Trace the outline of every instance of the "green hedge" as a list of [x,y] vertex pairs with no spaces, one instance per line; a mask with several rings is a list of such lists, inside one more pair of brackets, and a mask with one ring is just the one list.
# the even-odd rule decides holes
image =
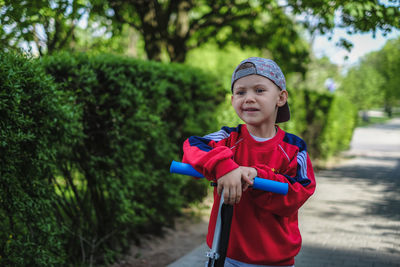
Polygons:
[[319,150],[321,151],[321,158],[326,159],[331,157],[341,151],[348,149],[350,144],[357,121],[357,109],[351,101],[346,97],[342,95],[334,95],[334,97],[330,107],[329,112],[326,117],[326,121],[325,126],[318,137]]
[[60,90],[71,92],[76,97],[75,108],[80,115],[81,132],[74,138],[78,140],[75,145],[61,148],[65,153],[57,162],[60,177],[56,181],[61,203],[59,215],[66,229],[67,253],[70,262],[80,259],[84,262],[99,262],[113,258],[115,251],[121,251],[129,246],[129,241],[146,232],[161,233],[163,226],[172,225],[174,218],[187,202],[199,200],[206,194],[206,185],[177,175],[169,175],[169,165],[172,159],[181,159],[181,145],[187,136],[215,130],[214,110],[224,98],[223,89],[217,86],[216,80],[196,69],[176,64],[164,64],[130,59],[108,55],[89,57],[82,54],[58,54],[44,59],[42,62],[46,70],[55,80]]
[[17,55],[0,53],[0,199],[0,266],[54,266],[63,263],[65,259],[63,232],[56,219],[53,206],[57,198],[49,180],[55,167],[54,160],[58,152],[59,145],[65,141],[69,133],[69,122],[72,118],[70,106],[64,104],[61,100],[65,97],[55,89],[55,85],[45,73],[38,62]]
[[297,90],[289,94],[289,104],[291,111],[291,119],[289,122],[282,124],[283,129],[296,134],[303,138],[307,142],[308,151],[312,159],[326,159],[348,148],[351,140],[357,117],[356,118],[357,110],[347,98],[339,94],[333,94],[329,92],[320,92],[308,90]]
[[0,205],[0,265],[25,266],[83,265],[111,262],[118,253],[129,247],[130,242],[145,233],[161,233],[163,227],[172,225],[174,218],[187,203],[202,199],[208,189],[206,184],[169,173],[169,165],[172,159],[180,160],[182,143],[187,136],[217,130],[213,112],[224,97],[224,92],[215,79],[197,69],[177,64],[161,64],[108,55],[89,57],[82,54],[68,54],[62,53],[39,60],[31,60],[24,57],[10,54],[0,54],[0,80],[1,148]]

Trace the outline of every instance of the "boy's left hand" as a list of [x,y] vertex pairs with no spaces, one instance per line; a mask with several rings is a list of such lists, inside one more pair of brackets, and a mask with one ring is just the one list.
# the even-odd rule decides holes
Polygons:
[[254,179],[257,175],[257,171],[255,168],[251,167],[240,166],[239,168],[241,169],[242,177],[242,190],[245,191],[247,190],[249,186],[253,184]]
[[239,166],[239,168],[235,169],[219,178],[217,188],[217,192],[219,196],[225,188],[223,197],[224,199],[224,203],[232,205],[239,203],[242,195],[242,192],[246,190],[249,186],[253,184],[253,180],[257,175],[257,169],[250,167]]

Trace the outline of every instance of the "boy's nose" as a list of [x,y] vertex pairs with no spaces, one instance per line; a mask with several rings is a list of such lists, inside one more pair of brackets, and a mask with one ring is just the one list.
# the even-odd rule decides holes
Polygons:
[[254,102],[255,100],[254,95],[250,93],[251,94],[246,94],[245,102],[247,103],[248,102]]

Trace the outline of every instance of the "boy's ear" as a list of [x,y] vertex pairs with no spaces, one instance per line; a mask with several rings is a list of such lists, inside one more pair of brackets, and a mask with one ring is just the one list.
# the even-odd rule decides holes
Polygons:
[[286,90],[282,90],[281,92],[280,90],[279,97],[277,105],[279,107],[281,107],[286,104],[288,97],[288,92]]

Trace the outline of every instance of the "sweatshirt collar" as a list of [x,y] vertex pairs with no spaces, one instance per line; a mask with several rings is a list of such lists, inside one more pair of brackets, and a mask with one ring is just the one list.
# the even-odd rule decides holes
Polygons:
[[274,145],[282,140],[283,140],[284,135],[284,131],[277,125],[275,125],[277,130],[277,132],[275,135],[275,136],[268,140],[263,142],[259,142],[254,139],[249,132],[246,125],[244,124],[242,127],[242,134],[245,142],[252,145],[253,146],[257,147],[261,147],[266,148],[270,146],[274,146]]

